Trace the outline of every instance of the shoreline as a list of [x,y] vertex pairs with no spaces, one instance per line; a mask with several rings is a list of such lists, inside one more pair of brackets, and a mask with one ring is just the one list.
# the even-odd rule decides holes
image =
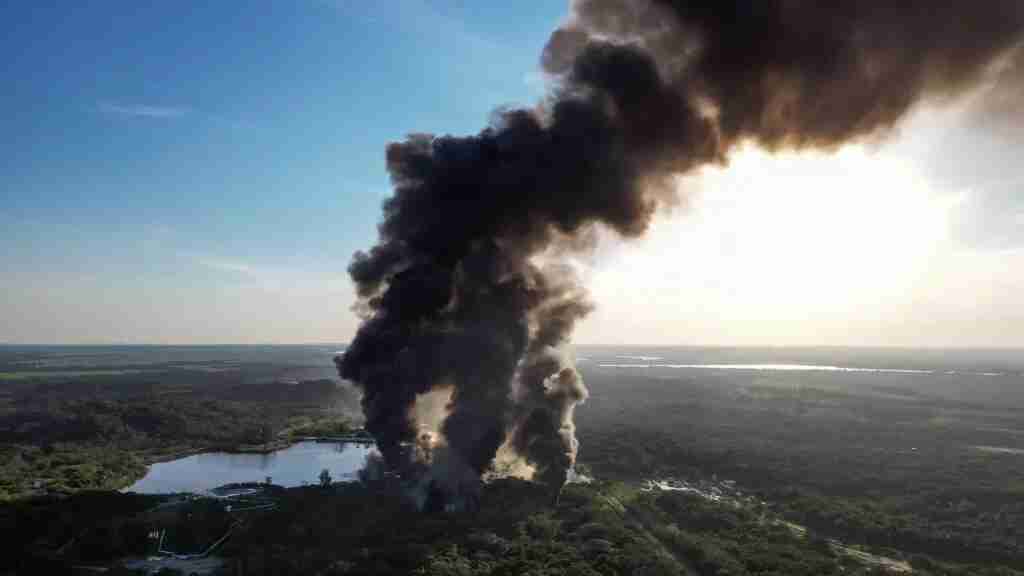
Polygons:
[[214,453],[235,454],[260,454],[264,455],[290,448],[302,442],[375,445],[373,438],[352,437],[308,436],[310,437],[296,437],[278,440],[263,444],[220,446],[209,446],[198,448],[185,448],[159,453],[152,455],[134,454],[142,460],[146,470],[139,476],[131,479],[111,489],[120,493],[146,476],[151,466],[197,455]]
[[301,436],[286,439],[282,439],[262,444],[213,445],[196,448],[184,448],[167,452],[159,452],[153,455],[139,455],[147,466],[153,464],[166,462],[194,455],[209,453],[244,454],[266,454],[287,449],[301,442],[334,443],[345,444],[350,443],[357,444],[376,445],[372,437],[350,436]]

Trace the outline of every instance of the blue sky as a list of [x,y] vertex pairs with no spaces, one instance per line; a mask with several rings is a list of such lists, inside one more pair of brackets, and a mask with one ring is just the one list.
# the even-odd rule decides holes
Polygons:
[[[487,3],[452,0],[407,0],[380,2],[312,1],[241,4],[226,2],[5,2],[0,47],[6,87],[0,94],[3,126],[0,203],[0,265],[6,270],[9,307],[39,306],[39,302],[12,303],[16,293],[84,284],[57,299],[89,307],[97,298],[88,282],[102,276],[101,292],[116,301],[122,292],[142,293],[152,301],[169,302],[274,270],[284,277],[341,274],[353,250],[372,243],[380,202],[389,188],[383,162],[385,144],[410,132],[477,132],[494,106],[504,103],[531,104],[541,91],[536,61],[548,33],[566,13],[562,3]],[[0,330],[0,341],[87,340],[100,335],[9,324]],[[144,329],[113,330],[129,339],[149,340]]]
[[[52,2],[33,0],[0,5],[0,62],[5,84],[0,93],[0,280],[0,343],[271,343],[348,341],[358,324],[346,268],[353,251],[373,245],[381,200],[390,192],[384,165],[384,145],[412,132],[475,134],[498,105],[535,103],[545,91],[537,60],[549,33],[568,14],[568,2],[485,2],[474,0],[195,2]],[[1020,109],[994,121],[974,105],[1000,89],[996,83],[954,102],[926,102],[887,137],[832,153],[776,154],[740,149],[727,169],[691,174],[679,184],[680,208],[661,216],[645,239],[627,244],[605,237],[597,251],[576,260],[598,306],[577,331],[578,342],[625,344],[1024,346],[1024,167],[1020,164]]]

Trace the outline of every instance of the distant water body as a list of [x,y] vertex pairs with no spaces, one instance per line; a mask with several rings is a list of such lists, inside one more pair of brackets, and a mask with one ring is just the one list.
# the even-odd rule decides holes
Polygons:
[[[936,370],[888,368],[872,368],[841,366],[798,364],[679,364],[657,363],[600,363],[599,367],[614,368],[648,368],[652,367],[682,369],[731,370],[800,372],[807,371],[834,372],[876,373],[911,374],[936,374]],[[966,372],[967,375],[994,376],[1002,376],[1002,372]],[[639,359],[656,360],[656,357],[623,357],[629,359]],[[940,373],[953,375],[959,372],[946,369]]]
[[[668,346],[577,346],[574,353],[585,378],[594,371],[622,372],[622,383],[628,382],[627,374],[649,374],[664,378],[683,377],[721,381],[722,377],[742,385],[754,378],[769,379],[775,383],[840,388],[880,386],[898,387],[957,400],[1024,407],[1024,349],[942,349],[810,347],[690,347]],[[339,379],[332,359],[346,348],[344,342],[309,345],[107,346],[0,346],[0,384],[30,380],[71,380],[88,375],[155,379],[167,371],[236,372],[246,382],[268,379],[283,381],[324,378]]]
[[164,494],[186,492],[201,493],[229,483],[264,482],[268,476],[275,485],[293,487],[317,483],[322,470],[327,469],[334,481],[351,481],[365,464],[368,456],[376,450],[372,447],[360,444],[301,442],[286,449],[266,454],[204,453],[150,465],[147,475],[122,491],[149,494]]
[[811,347],[649,347],[581,346],[576,349],[577,363],[585,378],[594,377],[628,386],[634,377],[670,380],[681,378],[702,381],[710,385],[739,386],[761,385],[803,387],[848,391],[857,394],[917,394],[960,402],[978,403],[1006,408],[1024,408],[1024,350],[1008,349],[936,349]]
[[[1000,349],[926,349],[815,347],[724,347],[578,346],[575,351],[579,361],[605,364],[643,364],[658,363],[683,368],[707,368],[777,370],[908,370],[934,372],[960,371],[982,373],[1024,372],[1024,350]],[[42,346],[28,345],[0,345],[0,370],[52,370],[127,369],[144,370],[168,367],[231,367],[249,363],[318,366],[334,369],[332,358],[345,350],[345,343],[306,345],[197,345],[175,346],[151,345]]]

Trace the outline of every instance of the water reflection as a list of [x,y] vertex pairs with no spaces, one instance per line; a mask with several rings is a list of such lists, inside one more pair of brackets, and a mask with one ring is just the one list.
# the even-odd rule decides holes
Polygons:
[[194,455],[168,462],[151,465],[147,475],[124,490],[145,493],[202,492],[227,483],[262,482],[269,476],[274,484],[291,487],[317,483],[320,472],[326,468],[335,481],[355,480],[358,472],[365,464],[368,455],[375,452],[375,447],[360,444],[301,442],[283,450],[266,454],[244,454],[210,453]]

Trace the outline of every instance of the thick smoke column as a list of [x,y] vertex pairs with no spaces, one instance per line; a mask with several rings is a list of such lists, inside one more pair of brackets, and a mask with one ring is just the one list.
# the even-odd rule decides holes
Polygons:
[[[1024,3],[1017,0],[866,0],[834,2],[815,0],[583,0],[574,3],[571,20],[551,36],[541,62],[553,79],[552,93],[537,108],[496,111],[491,126],[472,137],[414,135],[387,148],[387,163],[395,193],[384,204],[377,246],[356,254],[348,270],[357,287],[364,324],[338,364],[340,375],[361,386],[367,423],[389,466],[419,474],[453,495],[473,490],[504,444],[535,468],[539,478],[559,488],[577,454],[571,413],[587,394],[578,373],[560,351],[590,306],[568,267],[558,264],[557,254],[583,248],[595,224],[632,238],[643,233],[658,207],[673,201],[673,178],[707,163],[725,162],[732,147],[747,140],[765,147],[832,147],[888,129],[922,98],[950,98],[977,84],[991,64],[1021,43]],[[438,441],[421,438],[412,408],[420,395],[442,387],[452,391]]]

